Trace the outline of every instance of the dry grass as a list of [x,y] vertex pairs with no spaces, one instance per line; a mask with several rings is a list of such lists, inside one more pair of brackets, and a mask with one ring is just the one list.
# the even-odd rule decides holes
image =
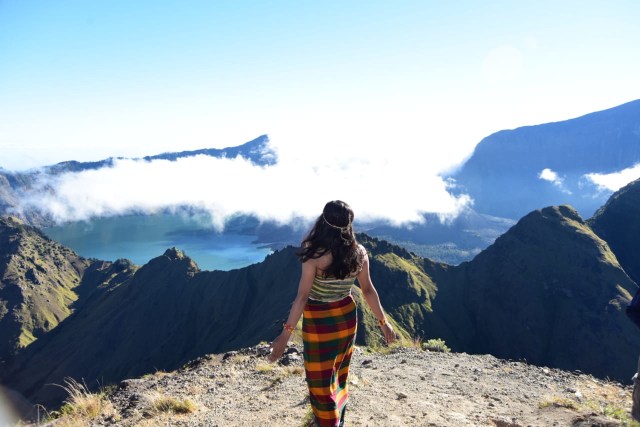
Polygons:
[[251,356],[247,355],[240,354],[236,354],[229,358],[229,362],[236,364],[244,364],[248,363],[251,359]]
[[68,397],[59,410],[51,414],[53,418],[57,418],[56,426],[66,427],[70,427],[86,425],[89,421],[94,420],[100,417],[105,418],[113,418],[118,419],[119,415],[111,402],[103,392],[95,393],[90,393],[86,385],[68,377],[65,381],[65,386],[60,386],[67,391]]
[[149,379],[151,378],[160,379],[170,375],[172,374],[162,370],[158,370],[154,372],[146,374],[141,377],[143,379]]
[[263,374],[271,376],[269,385],[264,388],[263,391],[270,389],[283,382],[287,378],[294,376],[303,376],[305,373],[304,367],[300,366],[277,366],[279,365],[263,362],[258,362],[255,367],[256,371]]
[[568,408],[573,410],[589,412],[615,419],[621,422],[626,426],[640,427],[640,423],[633,421],[630,416],[631,402],[631,393],[613,384],[599,381],[594,379],[584,380],[577,384],[575,388],[580,391],[582,397],[573,399],[561,397],[553,397],[544,401],[539,404],[540,408],[552,406]]
[[578,402],[569,398],[555,396],[550,398],[539,403],[538,406],[541,409],[549,407],[558,407],[570,409],[574,410],[578,410],[579,408]]
[[151,414],[165,413],[182,414],[186,414],[194,412],[197,410],[197,405],[189,399],[179,399],[173,396],[167,396],[158,392],[155,392],[148,395],[147,398],[149,401],[148,407]]

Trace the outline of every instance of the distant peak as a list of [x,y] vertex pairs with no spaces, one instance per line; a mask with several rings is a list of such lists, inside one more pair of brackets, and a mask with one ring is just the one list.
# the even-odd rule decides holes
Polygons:
[[173,247],[166,250],[163,255],[171,260],[181,260],[185,258],[186,258],[186,256],[183,251],[180,250],[175,247]]
[[568,205],[560,205],[558,206],[554,206],[546,207],[540,210],[541,214],[546,218],[552,219],[553,218],[558,218],[562,217],[570,219],[579,222],[583,222],[583,220],[579,214],[572,206]]

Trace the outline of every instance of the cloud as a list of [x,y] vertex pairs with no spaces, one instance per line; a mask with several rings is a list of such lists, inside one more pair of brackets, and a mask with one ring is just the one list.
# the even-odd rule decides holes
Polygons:
[[386,153],[382,150],[356,151],[316,140],[315,148],[294,149],[292,144],[273,145],[280,160],[273,166],[258,166],[243,158],[215,158],[201,155],[170,161],[116,160],[112,167],[45,177],[39,182],[40,190],[23,199],[22,209],[37,209],[52,216],[58,222],[85,220],[95,217],[134,213],[151,213],[184,207],[210,212],[216,228],[222,228],[226,219],[235,214],[253,214],[261,220],[288,223],[298,218],[311,219],[317,217],[326,202],[335,199],[345,200],[354,208],[357,218],[364,221],[383,220],[395,225],[422,221],[422,213],[431,212],[453,216],[471,202],[467,195],[453,196],[447,191],[447,183],[429,165],[428,160],[420,161],[420,157],[387,147]]
[[596,185],[600,191],[616,191],[618,190],[627,184],[639,178],[640,178],[640,163],[633,166],[614,173],[606,174],[595,173],[585,174],[584,177],[592,183]]
[[573,194],[564,184],[564,179],[559,176],[556,172],[548,168],[545,168],[539,173],[538,178],[552,183],[555,186],[564,193],[569,194]]

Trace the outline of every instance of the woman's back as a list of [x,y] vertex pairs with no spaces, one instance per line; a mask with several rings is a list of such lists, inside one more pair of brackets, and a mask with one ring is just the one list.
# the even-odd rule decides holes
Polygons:
[[[342,279],[334,277],[328,276],[325,269],[332,263],[333,259],[332,253],[328,252],[314,260],[316,264],[316,273],[311,290],[309,294],[308,298],[312,300],[324,302],[330,302],[337,301],[351,295],[351,288],[355,282],[359,270],[354,272]],[[364,250],[363,246],[359,246],[358,250]]]

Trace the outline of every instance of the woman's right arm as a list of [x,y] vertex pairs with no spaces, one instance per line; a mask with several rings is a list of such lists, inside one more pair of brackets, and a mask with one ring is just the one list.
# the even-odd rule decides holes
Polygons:
[[[302,263],[302,271],[297,295],[292,305],[286,324],[292,327],[296,326],[306,304],[309,294],[311,290],[316,273],[316,265],[317,261],[314,259],[310,259]],[[283,354],[292,332],[284,328],[281,333],[271,344],[272,350],[268,361],[273,362],[279,359]]]

